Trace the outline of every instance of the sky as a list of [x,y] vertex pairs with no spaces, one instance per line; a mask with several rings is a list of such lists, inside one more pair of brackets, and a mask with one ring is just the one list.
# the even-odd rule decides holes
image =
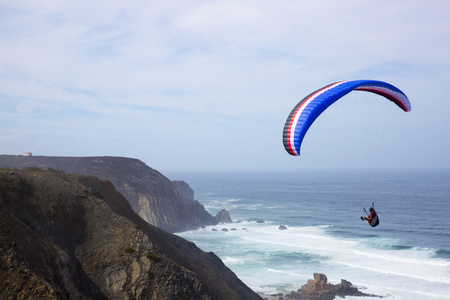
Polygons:
[[[450,78],[450,2],[438,0],[356,1],[314,0],[166,1],[0,0],[0,154],[22,154],[26,152],[48,156],[120,156],[137,158],[158,171],[202,171],[287,170],[358,167],[368,162],[372,166],[371,154],[356,145],[362,140],[372,143],[368,150],[381,149],[376,160],[384,168],[450,168],[450,107],[448,93]],[[405,113],[387,100],[373,99],[358,92],[344,100],[347,104],[321,116],[305,138],[301,157],[292,157],[285,151],[282,141],[284,123],[292,108],[309,93],[332,82],[350,79],[374,79],[388,82],[400,88],[411,100],[412,112]],[[381,130],[381,139],[376,139],[372,129]],[[374,100],[376,109],[366,105]],[[362,123],[354,123],[363,114]],[[355,134],[348,128],[358,128]]]

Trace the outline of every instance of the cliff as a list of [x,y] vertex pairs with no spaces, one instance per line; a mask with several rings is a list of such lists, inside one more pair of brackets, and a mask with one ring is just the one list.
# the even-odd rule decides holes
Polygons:
[[109,180],[119,192],[123,194],[129,202],[134,211],[149,223],[170,232],[178,232],[197,228],[207,225],[213,225],[217,223],[215,218],[209,214],[199,202],[195,201],[192,189],[185,182],[172,182],[159,172],[151,168],[141,161],[136,159],[120,157],[66,157],[32,156],[0,155],[0,167],[4,167],[21,169],[29,167],[34,167],[45,169],[61,170],[68,173],[90,175]]
[[194,192],[186,182],[182,181],[178,181],[174,180],[172,183],[177,191],[181,193],[184,197],[185,198],[190,200],[194,200]]
[[149,224],[133,211],[128,201],[116,190],[111,182],[91,176],[42,171],[16,171],[0,170],[0,299],[181,299],[261,299],[243,283],[212,253],[206,253],[197,248],[194,244]]

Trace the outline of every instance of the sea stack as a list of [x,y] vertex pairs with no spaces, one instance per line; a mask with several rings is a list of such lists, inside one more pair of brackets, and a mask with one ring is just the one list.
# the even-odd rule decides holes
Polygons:
[[232,223],[232,221],[230,215],[228,211],[224,209],[221,210],[221,211],[217,213],[216,217],[215,217],[218,224],[231,223]]

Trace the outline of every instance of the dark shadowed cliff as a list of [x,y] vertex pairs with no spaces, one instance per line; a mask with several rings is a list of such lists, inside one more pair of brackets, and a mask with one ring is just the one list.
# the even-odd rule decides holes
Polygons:
[[111,182],[91,176],[42,171],[16,171],[0,170],[0,299],[175,299],[261,299],[243,283],[212,253],[206,253],[197,248],[194,244],[149,224],[134,212],[126,199],[116,191]]
[[32,156],[0,155],[0,167],[5,167],[21,169],[28,167],[36,167],[44,169],[50,168],[70,173],[91,175],[111,181],[118,191],[124,195],[130,203],[133,210],[149,223],[170,232],[178,232],[198,228],[202,226],[216,224],[216,219],[207,212],[201,204],[193,199],[193,192],[185,182],[172,182],[159,172],[151,168],[141,161],[136,159],[120,157],[66,157]]

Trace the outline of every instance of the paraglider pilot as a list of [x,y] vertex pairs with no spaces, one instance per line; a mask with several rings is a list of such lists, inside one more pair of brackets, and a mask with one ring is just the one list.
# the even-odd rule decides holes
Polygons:
[[367,220],[370,226],[375,227],[379,224],[379,219],[377,214],[374,208],[372,207],[371,206],[369,210],[370,214],[369,214],[365,217],[361,216],[361,220]]

